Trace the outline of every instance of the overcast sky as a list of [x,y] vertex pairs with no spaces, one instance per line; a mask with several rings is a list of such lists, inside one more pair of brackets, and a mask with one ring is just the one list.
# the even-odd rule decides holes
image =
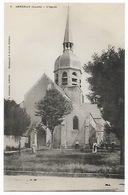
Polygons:
[[[8,76],[10,74],[10,95],[12,100],[13,99],[19,104],[23,99],[25,94],[45,72],[54,81],[53,69],[54,71],[54,63],[57,57],[63,53],[62,43],[63,43],[65,27],[67,15],[67,3],[58,4],[38,3],[39,4],[27,3],[12,3],[14,4],[6,3],[5,8],[5,77],[5,98],[8,98],[9,85]],[[102,3],[104,4],[96,3],[75,3],[73,4],[69,4],[70,8],[70,20],[74,45],[74,52],[81,62],[81,66],[82,66],[89,61],[95,52],[101,54],[102,50],[106,50],[109,44],[117,48],[120,47],[124,48],[124,4],[116,3]],[[88,93],[88,85],[85,81],[87,76],[83,71],[82,80],[82,89],[85,95]],[[31,6],[31,8],[15,8],[19,5]],[[9,61],[8,50],[10,45],[10,70],[8,67]],[[43,6],[40,8],[32,7],[33,5],[38,6]],[[49,6],[55,6],[54,8],[50,8]],[[8,42],[10,35],[10,43]]]

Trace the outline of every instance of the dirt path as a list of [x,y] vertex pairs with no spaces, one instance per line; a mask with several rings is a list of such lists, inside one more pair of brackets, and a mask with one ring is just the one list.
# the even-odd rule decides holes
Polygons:
[[113,191],[119,192],[123,192],[124,190],[124,179],[119,179],[101,178],[76,178],[70,177],[66,178],[66,177],[38,176],[29,176],[25,175],[21,176],[6,176],[8,175],[4,176],[4,191],[104,191],[115,192]]

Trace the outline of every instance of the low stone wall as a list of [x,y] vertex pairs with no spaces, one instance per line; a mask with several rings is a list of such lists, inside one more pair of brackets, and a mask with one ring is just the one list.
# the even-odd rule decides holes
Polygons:
[[[4,150],[8,149],[6,148],[11,148],[9,149],[14,148],[18,148],[19,147],[19,143],[18,140],[14,140],[16,139],[12,136],[4,136]],[[28,145],[28,137],[21,137],[21,148],[25,147],[26,145],[27,143]]]

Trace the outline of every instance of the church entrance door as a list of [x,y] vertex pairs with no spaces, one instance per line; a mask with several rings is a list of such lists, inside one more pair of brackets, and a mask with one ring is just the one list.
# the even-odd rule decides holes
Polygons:
[[37,137],[37,141],[38,149],[42,149],[46,147],[46,133],[44,129],[40,129],[38,132]]

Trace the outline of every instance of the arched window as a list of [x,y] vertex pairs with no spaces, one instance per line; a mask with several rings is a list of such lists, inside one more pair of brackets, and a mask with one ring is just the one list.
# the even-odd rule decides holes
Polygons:
[[67,72],[63,72],[62,77],[62,85],[67,85],[68,83]]
[[72,74],[72,85],[77,85],[77,74],[78,73],[74,72]]
[[58,74],[56,74],[55,82],[58,86]]
[[73,128],[74,130],[78,130],[78,125],[79,121],[78,123],[78,117],[76,116],[74,116],[73,121]]

